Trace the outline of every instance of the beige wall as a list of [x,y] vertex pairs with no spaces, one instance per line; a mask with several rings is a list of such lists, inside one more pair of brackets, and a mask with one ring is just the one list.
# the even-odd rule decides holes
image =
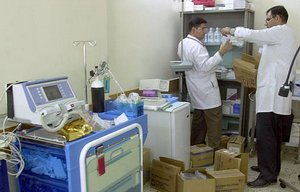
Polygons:
[[[299,22],[300,14],[299,9],[300,5],[300,1],[298,0],[263,0],[265,1],[259,0],[252,0],[253,4],[254,4],[255,16],[255,29],[260,29],[264,28],[265,19],[266,11],[270,8],[277,5],[284,5],[287,10],[289,14],[289,16],[288,25],[293,28],[299,44],[300,44],[300,27]],[[297,68],[300,68],[299,64]]]
[[[79,97],[83,98],[84,92],[83,87],[84,83],[83,72],[83,52],[82,46],[75,48],[72,44],[74,40],[95,40],[99,44],[93,48],[87,47],[87,55],[88,63],[94,66],[98,60],[107,58],[107,30],[106,1],[96,0],[28,0],[24,1],[20,0],[0,0],[0,62],[1,66],[0,77],[1,94],[3,93],[5,84],[10,82],[60,76],[69,76],[71,82],[74,86],[75,91]],[[2,100],[0,106],[0,113],[6,112],[5,101]]]
[[[173,0],[153,0],[149,1],[133,0],[30,0],[23,1],[18,0],[0,0],[0,40],[1,44],[0,51],[0,60],[1,66],[0,77],[1,93],[3,93],[5,84],[10,82],[61,76],[68,76],[79,99],[84,99],[84,83],[83,50],[82,46],[75,47],[71,44],[75,40],[97,40],[97,47],[87,47],[87,56],[88,72],[100,61],[106,60],[115,76],[125,90],[137,87],[139,79],[148,78],[168,78],[176,75],[169,69],[169,61],[176,59],[176,47],[179,40],[179,16],[172,8]],[[2,100],[0,106],[0,114],[6,112],[5,101]],[[119,91],[112,81],[111,85],[113,93]]]
[[[156,78],[167,79],[173,77],[174,75],[169,66],[169,61],[176,59],[177,45],[180,37],[179,14],[172,8],[173,0],[151,0],[147,1],[139,0],[111,0],[107,1],[108,7],[108,61],[111,69],[120,83],[124,90],[138,87],[139,79]],[[112,85],[113,89],[112,92],[120,92],[113,83]]]

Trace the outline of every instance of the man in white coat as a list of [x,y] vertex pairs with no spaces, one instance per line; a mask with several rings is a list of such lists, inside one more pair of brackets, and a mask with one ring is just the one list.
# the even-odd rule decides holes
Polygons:
[[192,106],[194,109],[191,130],[191,145],[205,143],[206,132],[208,139],[208,146],[215,148],[219,146],[221,134],[222,118],[222,112],[219,88],[215,72],[218,64],[220,64],[222,60],[222,56],[232,48],[231,43],[227,42],[221,45],[218,52],[210,57],[208,52],[202,41],[208,31],[207,22],[203,18],[195,17],[189,23],[189,33],[178,46],[178,56],[184,61],[192,62],[193,66],[191,70],[185,72],[186,78],[187,89],[191,99]]
[[[280,87],[285,83],[291,63],[297,48],[295,37],[291,28],[286,25],[288,18],[288,14],[286,10],[283,6],[276,6],[267,10],[265,24],[267,28],[262,30],[253,30],[241,27],[232,28],[226,27],[220,30],[223,35],[233,35],[236,37],[240,37],[246,41],[256,43],[262,45],[261,59],[259,65],[257,77],[256,104],[256,144],[258,165],[250,168],[260,172],[258,178],[252,182],[248,182],[248,187],[265,187],[272,183],[277,182],[277,178],[279,174],[281,166],[281,160],[280,156],[284,119],[291,114],[292,93],[289,91],[288,97],[283,97],[278,94]],[[294,78],[294,71],[291,75],[290,79]]]

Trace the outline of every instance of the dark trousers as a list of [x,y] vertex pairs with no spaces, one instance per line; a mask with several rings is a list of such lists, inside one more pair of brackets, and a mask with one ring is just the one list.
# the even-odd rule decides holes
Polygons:
[[256,144],[257,154],[258,166],[261,172],[260,173],[259,178],[269,181],[277,179],[281,168],[281,147],[283,131],[289,126],[291,126],[291,122],[287,124],[286,120],[289,119],[290,115],[279,115],[272,112],[266,113],[257,113],[256,118]]
[[221,135],[222,123],[222,110],[221,106],[215,108],[203,110],[198,109],[194,109],[192,121],[191,132],[191,145],[199,144],[203,144],[205,143],[206,133],[208,142],[207,145],[213,148],[215,148],[219,147]]

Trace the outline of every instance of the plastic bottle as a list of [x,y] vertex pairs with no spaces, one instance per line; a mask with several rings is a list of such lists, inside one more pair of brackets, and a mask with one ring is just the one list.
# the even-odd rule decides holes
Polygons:
[[221,43],[221,35],[220,31],[218,27],[216,27],[216,29],[214,33],[214,42],[217,43]]
[[104,112],[104,99],[105,101],[104,94],[104,86],[102,82],[102,81],[99,80],[99,76],[96,76],[95,80],[93,81],[91,85],[92,105],[92,110],[95,114],[96,113]]
[[206,33],[204,37],[204,43],[207,43],[208,41],[208,34]]
[[211,28],[210,26],[209,31],[207,34],[207,39],[208,37],[207,42],[209,43],[213,43],[214,41],[214,34],[212,26]]

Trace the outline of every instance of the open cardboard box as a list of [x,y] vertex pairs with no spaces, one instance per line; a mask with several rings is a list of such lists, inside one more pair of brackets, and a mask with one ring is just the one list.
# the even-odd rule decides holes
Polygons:
[[235,153],[226,149],[221,149],[215,152],[214,170],[216,171],[219,170],[236,169],[240,170],[245,176],[245,181],[247,181],[248,173],[248,169],[249,153]]
[[241,54],[241,58],[234,59],[233,63],[233,67],[235,74],[236,79],[237,81],[242,83],[246,81],[249,83],[244,85],[246,86],[251,87],[256,87],[256,83],[257,71],[260,59],[260,55],[258,54],[256,54],[253,56],[243,53]]
[[177,179],[177,192],[197,192],[201,191],[206,192],[215,192],[215,188],[216,184],[215,183],[215,179],[211,177],[213,176],[208,175],[205,168],[198,167],[200,168],[192,168],[187,170],[181,173],[194,173],[197,171],[207,176],[207,178],[205,179],[189,179],[185,178],[180,174],[178,174]]
[[167,192],[176,192],[177,188],[177,176],[180,172],[184,170],[184,162],[164,157],[160,157],[159,161],[155,159],[152,160],[152,164],[150,170],[150,185],[151,187],[160,191]]
[[227,144],[227,149],[230,151],[237,153],[237,154],[242,153],[244,152],[245,142],[245,137],[243,137],[239,135],[238,136],[230,137],[230,138]]

